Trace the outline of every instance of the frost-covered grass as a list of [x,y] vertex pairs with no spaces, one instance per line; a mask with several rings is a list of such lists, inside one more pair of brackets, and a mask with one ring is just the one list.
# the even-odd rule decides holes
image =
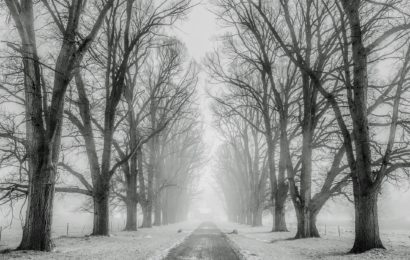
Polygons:
[[[161,259],[167,254],[170,249],[178,244],[198,226],[199,222],[186,222],[182,223],[157,227],[150,229],[140,229],[135,232],[115,232],[109,237],[89,237],[85,236],[77,237],[68,237],[64,236],[56,238],[54,242],[56,246],[53,252],[47,253],[43,252],[21,251],[12,252],[0,255],[0,259],[36,259],[40,260],[55,259],[117,259],[121,260],[132,259],[153,259],[151,260]],[[179,228],[183,231],[178,233]]]
[[[270,233],[271,226],[255,227],[224,222],[217,222],[218,227],[225,233],[229,233],[236,229],[239,234],[227,234],[227,236],[238,250],[243,254],[245,259],[255,260],[259,259],[276,260],[333,259],[339,259],[343,260],[352,259],[358,260],[365,259],[410,259],[410,231],[381,230],[382,239],[388,250],[372,250],[363,254],[355,255],[347,254],[353,243],[353,233],[351,228],[341,228],[341,237],[339,237],[337,226],[328,226],[326,234],[319,238],[292,240],[295,230],[292,226],[289,232]],[[132,259],[161,259],[166,256],[169,250],[184,240],[201,223],[197,222],[185,222],[181,223],[147,229],[141,229],[136,232],[114,232],[110,237],[60,236],[54,240],[56,247],[54,251],[49,253],[28,251],[7,253],[0,255],[0,259],[46,259],[117,259],[121,260]],[[20,237],[16,236],[15,242],[18,243]],[[183,231],[178,233],[179,228]],[[79,230],[79,234],[83,231]]]
[[410,259],[410,232],[402,232],[394,231],[382,232],[382,239],[387,250],[374,250],[358,255],[347,254],[353,243],[353,233],[349,230],[342,230],[341,238],[339,237],[337,227],[329,227],[328,234],[318,238],[291,240],[295,233],[295,229],[291,228],[290,232],[270,232],[271,228],[270,226],[257,227],[253,228],[248,226],[231,223],[217,223],[221,230],[227,233],[234,229],[238,229],[238,234],[229,234],[228,236],[239,249],[246,259],[254,260],[259,259],[273,260],[286,259],[304,260],[305,259],[339,259],[343,260],[350,259],[387,259],[391,260],[400,259]]

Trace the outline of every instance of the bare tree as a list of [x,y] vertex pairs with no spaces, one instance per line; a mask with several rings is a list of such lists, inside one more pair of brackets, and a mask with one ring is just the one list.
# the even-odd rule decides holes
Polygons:
[[[216,177],[221,186],[226,187],[225,193],[226,203],[234,203],[233,207],[237,216],[232,218],[241,222],[254,226],[258,226],[262,225],[262,213],[265,208],[267,181],[269,176],[268,169],[266,141],[264,133],[259,130],[263,124],[262,112],[254,108],[254,101],[250,98],[245,98],[242,94],[242,99],[236,98],[237,105],[235,110],[218,100],[213,110],[217,117],[217,124],[220,131],[226,140],[229,148],[225,149],[221,148],[221,156],[218,162],[221,176]],[[225,97],[226,99],[235,100],[234,96],[229,98]],[[233,202],[228,200],[233,198]]]
[[[260,109],[265,115],[265,132],[271,132],[275,131],[280,133],[280,143],[279,170],[278,179],[281,179],[282,187],[286,187],[288,180],[292,190],[290,194],[298,216],[298,231],[296,237],[319,236],[316,226],[316,216],[326,201],[333,196],[343,194],[343,190],[348,183],[348,178],[343,160],[344,152],[337,140],[339,135],[335,129],[335,118],[324,116],[329,113],[330,105],[324,97],[317,97],[317,92],[313,91],[308,78],[304,77],[293,61],[282,57],[274,36],[266,23],[248,2],[227,1],[218,1],[224,15],[220,17],[228,24],[235,28],[236,32],[229,37],[227,49],[234,53],[234,58],[228,57],[233,60],[231,69],[224,71],[223,59],[218,56],[211,61],[211,67],[213,78],[219,78],[219,83],[231,85],[241,89],[256,101],[256,109]],[[313,65],[318,72],[327,63],[336,47],[332,45],[317,55],[314,47],[298,47],[299,42],[296,40],[288,46],[292,46],[302,54],[314,57],[318,56],[318,61]],[[274,230],[283,230],[284,204],[286,197],[285,188],[277,189],[275,202],[276,212]],[[330,169],[322,169],[328,174],[317,176],[311,176],[313,157],[320,153],[330,154],[334,157],[325,156],[332,166]],[[289,26],[295,38],[304,38],[306,24]],[[260,74],[260,82],[250,81],[254,69]],[[318,42],[320,48],[332,42],[322,34],[323,39]],[[309,136],[306,135],[307,117],[311,117],[312,123]],[[297,142],[302,139],[308,141],[302,145],[302,149],[295,148],[292,142]],[[234,109],[233,105],[228,103],[225,97],[218,100]],[[279,18],[275,17],[271,25],[279,26]],[[269,117],[269,113],[278,117],[278,123]],[[318,19],[322,21],[327,17],[322,14]],[[308,107],[300,107],[306,102],[311,103]],[[312,31],[320,32],[325,29],[319,28]],[[239,94],[235,98],[243,98],[244,94]],[[268,154],[272,157],[275,152],[271,150]],[[312,180],[319,184],[312,187]],[[303,191],[307,199],[300,197]],[[316,188],[317,192],[312,196],[311,194]],[[275,188],[275,182],[270,185]],[[285,183],[285,175],[287,171],[287,177]],[[271,180],[276,180],[274,175]],[[298,30],[299,26],[303,29]]]
[[[366,1],[346,1],[332,3],[328,1],[323,1],[317,6],[313,0],[307,3],[315,12],[309,13],[305,31],[311,31],[309,27],[315,26],[310,20],[320,14],[328,18],[323,23],[316,23],[329,28],[329,42],[320,46],[327,49],[334,49],[334,53],[340,55],[339,63],[333,64],[331,68],[324,67],[319,70],[312,67],[310,61],[299,51],[293,46],[288,45],[285,38],[281,36],[277,27],[271,20],[271,9],[264,5],[252,1],[248,1],[261,15],[284,52],[300,69],[303,74],[311,80],[313,86],[322,96],[326,98],[331,106],[343,137],[343,141],[346,157],[353,182],[353,186],[355,205],[355,242],[351,251],[355,253],[362,252],[370,249],[383,247],[379,234],[377,211],[377,198],[381,185],[388,175],[403,167],[409,167],[405,162],[395,161],[394,152],[402,155],[403,148],[395,142],[403,91],[403,87],[408,69],[407,54],[391,84],[374,88],[369,83],[369,76],[376,78],[371,72],[369,63],[375,64],[384,59],[394,59],[386,46],[387,42],[394,42],[393,53],[407,47],[406,40],[402,40],[404,34],[408,32],[409,28],[406,14],[400,11],[408,7],[404,1],[389,1],[385,3]],[[385,152],[377,152],[380,147],[374,150],[369,120],[375,113],[374,108],[387,103],[392,109],[392,114],[388,123],[382,124],[389,128],[389,136],[385,148]],[[292,18],[301,8],[298,1],[296,5],[292,5],[287,1],[280,1],[280,5],[283,11],[280,15],[285,20],[293,42],[299,42],[292,32],[294,24]],[[344,99],[338,99],[338,94],[329,86],[342,84],[344,92]],[[335,73],[344,77],[333,79],[329,85],[321,76],[332,77],[332,67]],[[371,100],[367,93],[377,93],[377,97]],[[347,100],[348,110],[344,111],[342,106]],[[373,154],[380,154],[379,159],[373,159]],[[386,24],[386,19],[393,21]],[[344,116],[344,112],[348,112],[348,116]],[[397,12],[397,16],[390,14]],[[320,34],[321,40],[325,37]]]
[[[189,205],[193,196],[191,187],[194,186],[197,179],[199,169],[203,164],[204,160],[202,159],[203,149],[202,141],[200,137],[201,125],[195,120],[197,113],[191,112],[181,116],[176,120],[169,132],[161,135],[160,164],[159,170],[161,171],[160,190],[155,192],[160,193],[161,203],[161,211],[162,215],[161,224],[165,225],[178,222],[186,219]],[[190,106],[189,110],[194,110],[194,107]]]
[[[164,48],[158,50],[156,54],[156,58],[147,65],[144,80],[148,96],[150,94],[148,105],[148,113],[147,120],[152,132],[165,126],[161,134],[166,135],[178,118],[185,114],[187,106],[189,105],[197,82],[197,73],[194,64],[189,64],[190,69],[185,69],[186,64],[182,47],[178,42],[171,40],[166,43]],[[155,214],[154,225],[161,225],[161,219],[160,190],[162,179],[161,172],[158,167],[160,166],[160,135],[155,135],[149,141],[147,145],[148,150],[147,155],[148,160],[147,167],[147,183],[145,196],[141,194],[142,198],[146,203],[142,205],[145,212],[146,221],[144,221],[144,227],[149,227],[153,224],[151,220],[153,209]]]
[[[109,235],[109,203],[110,181],[115,172],[132,158],[133,164],[133,173],[131,183],[136,182],[136,166],[135,162],[137,151],[142,144],[148,140],[139,140],[133,139],[133,146],[125,153],[121,153],[120,159],[111,166],[113,146],[115,142],[114,134],[120,124],[129,115],[135,117],[132,109],[117,120],[118,106],[127,88],[133,88],[132,77],[137,77],[139,70],[130,71],[129,67],[139,61],[142,52],[147,40],[149,41],[160,26],[170,25],[179,17],[183,16],[190,6],[188,1],[173,2],[168,6],[163,3],[158,8],[147,2],[136,3],[132,0],[129,0],[123,3],[118,1],[105,21],[104,32],[99,41],[101,47],[93,49],[90,54],[96,64],[106,72],[101,79],[104,86],[103,92],[105,103],[102,114],[103,122],[99,121],[92,113],[85,85],[79,70],[76,75],[76,82],[78,97],[77,105],[81,119],[66,109],[66,114],[70,120],[79,130],[85,141],[85,146],[88,157],[92,180],[92,185],[84,184],[88,189],[92,187],[92,191],[94,203],[94,222],[93,235]],[[102,151],[101,156],[97,151],[93,124],[101,134],[102,144]],[[122,10],[126,10],[126,17],[122,20],[123,24],[117,23]],[[132,130],[136,132],[135,123]],[[138,133],[132,133],[133,138]],[[136,190],[135,184],[131,189]],[[136,193],[131,198],[135,199]],[[134,222],[136,215],[134,211]]]
[[[54,24],[58,28],[61,35],[61,47],[54,68],[54,84],[49,106],[47,94],[43,92],[45,87],[43,82],[41,64],[36,44],[36,37],[33,1],[5,1],[18,32],[22,45],[17,47],[23,59],[24,68],[25,94],[26,128],[29,167],[29,197],[26,220],[21,244],[18,249],[44,250],[48,251],[52,248],[51,237],[52,207],[53,203],[55,178],[60,146],[62,118],[64,107],[64,98],[67,87],[73,75],[73,71],[77,68],[86,52],[97,35],[105,16],[111,7],[114,1],[107,1],[100,6],[100,13],[93,22],[88,33],[84,36],[78,33],[81,28],[81,17],[86,7],[84,0],[73,1],[68,7],[55,2],[52,8],[47,1],[43,1],[44,7],[48,10]],[[61,15],[64,11],[65,15]]]
[[[232,72],[227,73],[218,55],[209,61],[211,74],[218,82],[231,85],[241,89],[256,101],[256,109],[260,110],[263,115],[264,126],[262,130],[265,135],[268,151],[267,155],[270,175],[272,204],[274,205],[274,222],[273,231],[287,231],[284,204],[287,198],[288,186],[286,179],[286,171],[288,156],[285,148],[288,144],[288,126],[292,111],[291,106],[297,102],[298,94],[297,82],[298,78],[295,67],[288,63],[288,67],[282,63],[287,62],[282,60],[276,55],[277,50],[274,42],[263,22],[247,10],[245,6],[234,1],[227,0],[218,2],[218,6],[222,9],[220,17],[224,22],[236,29],[232,35],[226,36],[226,49],[233,55],[227,59],[232,59]],[[280,140],[279,171],[275,170],[274,153],[275,153],[274,136],[278,132],[282,133],[278,136]],[[252,73],[257,73],[258,81],[249,82]],[[280,75],[273,70],[285,72]],[[273,119],[278,116],[278,123]],[[223,97],[220,101],[227,100]],[[243,69],[236,69],[243,66]]]

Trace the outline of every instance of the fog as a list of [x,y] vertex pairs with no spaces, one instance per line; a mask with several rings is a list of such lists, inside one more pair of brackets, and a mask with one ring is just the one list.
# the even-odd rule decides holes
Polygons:
[[[320,48],[305,46],[306,34],[292,35],[291,28],[304,32],[307,25],[291,16],[303,17],[305,3],[291,5],[258,3],[254,1],[214,0],[195,1],[179,0],[177,5],[158,1],[130,4],[136,14],[127,13],[126,4],[116,6],[124,18],[116,18],[116,12],[109,12],[101,31],[94,40],[78,66],[67,73],[71,78],[62,97],[64,110],[51,110],[56,81],[54,66],[58,64],[63,33],[54,24],[59,18],[48,16],[47,9],[36,4],[36,29],[39,59],[42,89],[45,111],[59,111],[61,118],[56,120],[56,134],[49,136],[53,115],[42,112],[49,151],[59,150],[46,158],[58,158],[42,167],[59,169],[54,181],[56,189],[51,212],[53,238],[62,238],[57,246],[67,245],[66,237],[103,236],[147,238],[157,242],[146,255],[141,242],[141,259],[164,251],[170,257],[198,230],[215,230],[231,237],[235,250],[264,252],[267,244],[292,238],[324,237],[333,249],[341,241],[342,249],[328,253],[327,258],[348,250],[357,232],[358,212],[369,204],[358,202],[358,190],[367,185],[352,185],[359,177],[352,178],[351,169],[355,169],[360,146],[352,146],[360,116],[349,116],[361,109],[352,109],[351,90],[339,81],[351,81],[335,74],[356,74],[350,59],[355,53],[344,47],[334,47],[334,53],[324,60],[323,75],[308,66],[320,66],[321,62],[310,62],[321,57]],[[369,53],[364,81],[370,89],[364,91],[366,109],[373,101],[381,103],[365,116],[370,158],[367,169],[373,182],[378,182],[377,167],[390,173],[383,176],[377,189],[369,189],[376,198],[376,218],[389,249],[397,247],[395,233],[407,238],[410,227],[410,183],[408,177],[408,121],[408,61],[406,34],[400,31],[398,36],[388,36],[390,41]],[[32,130],[25,119],[24,86],[28,80],[23,73],[25,66],[20,61],[20,37],[5,3],[0,3],[0,44],[1,58],[5,61],[1,68],[0,136],[1,140],[0,188],[0,249],[16,248],[22,239],[29,203],[30,180],[25,141],[21,141]],[[324,7],[319,4],[314,8],[323,8],[323,29],[314,21],[313,39],[318,31],[325,30],[312,45],[320,45],[322,38],[332,38],[330,28],[343,28],[339,6]],[[77,49],[97,17],[96,8],[88,8],[75,31],[80,34],[72,48]],[[139,41],[122,40],[128,19],[134,20],[133,15],[143,17],[131,24],[130,35],[142,35]],[[354,254],[382,247],[376,233],[375,243],[363,246],[354,244]],[[350,46],[350,33],[335,33],[346,46]],[[363,35],[365,43],[378,36],[377,29]],[[310,144],[306,144],[308,119],[313,127]],[[363,4],[361,16],[366,21],[364,13],[376,10]],[[157,24],[147,18],[149,14],[165,20]],[[40,249],[27,247],[28,250],[50,251],[51,243]],[[60,3],[53,11],[63,13],[66,7]],[[401,84],[404,90],[393,93],[393,86]],[[115,86],[122,86],[119,97],[115,98]],[[46,226],[51,222],[38,220],[32,223]],[[310,163],[303,157],[310,148]],[[303,55],[311,55],[309,62],[303,61]],[[124,231],[134,231],[138,234],[124,235]],[[271,259],[267,252],[259,259]],[[318,119],[309,119],[313,110]],[[347,126],[345,131],[338,128],[342,123]],[[93,3],[102,11],[102,3]],[[121,71],[127,67],[120,83]],[[340,44],[329,40],[329,46]],[[390,12],[399,12],[395,6]],[[255,241],[266,243],[254,245]]]
[[[208,75],[202,70],[199,75],[198,93],[199,97],[200,116],[198,119],[203,126],[202,138],[205,145],[206,163],[200,170],[197,190],[198,194],[190,207],[190,217],[200,217],[205,218],[210,216],[217,219],[226,219],[226,214],[224,210],[223,199],[216,186],[214,170],[214,161],[217,149],[221,144],[223,139],[215,128],[214,123],[215,119],[211,110],[212,99],[206,94],[210,91],[218,93],[218,86],[210,84]],[[190,56],[198,63],[202,63],[207,53],[212,51],[216,48],[218,39],[226,29],[219,27],[217,18],[213,13],[215,8],[207,1],[203,1],[196,4],[185,19],[177,23],[173,31],[182,41],[186,47]],[[410,208],[406,206],[410,200],[409,184],[404,182],[385,184],[381,193],[379,218],[382,230],[393,228],[401,229],[410,227]],[[72,223],[72,225],[91,228],[92,214],[82,211],[85,202],[83,196],[67,194],[56,196],[54,226],[66,227],[66,223]],[[335,225],[347,225],[352,226],[354,221],[354,213],[352,204],[341,198],[328,202],[318,218],[318,222],[323,224],[327,223]],[[12,216],[8,205],[2,205],[1,210],[2,217],[0,225],[6,227],[11,223]],[[113,221],[122,225],[125,220],[124,209],[115,209]],[[79,168],[86,167],[86,159],[80,155],[73,159]],[[295,225],[294,212],[290,202],[288,203],[289,221]],[[10,28],[5,28],[6,24],[2,24],[1,32],[3,45],[6,38],[6,32]],[[16,210],[13,222],[15,227],[19,227],[21,223]],[[266,225],[271,225],[271,219],[265,214],[264,218]],[[389,75],[388,69],[380,68],[381,75]],[[2,169],[2,175],[7,174],[7,170]]]

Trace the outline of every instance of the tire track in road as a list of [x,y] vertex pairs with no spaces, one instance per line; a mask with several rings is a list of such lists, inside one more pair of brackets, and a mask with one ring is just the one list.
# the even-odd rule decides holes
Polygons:
[[210,260],[239,260],[241,259],[228,241],[224,233],[221,232],[216,225],[210,222],[205,222],[200,225],[183,243],[170,250],[169,254],[165,258],[165,260],[209,259]]

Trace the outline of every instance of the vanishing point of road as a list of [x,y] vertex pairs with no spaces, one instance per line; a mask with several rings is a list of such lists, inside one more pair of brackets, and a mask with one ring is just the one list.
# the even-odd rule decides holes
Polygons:
[[215,224],[208,222],[201,224],[185,241],[171,250],[165,260],[172,260],[195,259],[230,260],[239,260],[240,258],[232,247],[224,233],[219,230]]

